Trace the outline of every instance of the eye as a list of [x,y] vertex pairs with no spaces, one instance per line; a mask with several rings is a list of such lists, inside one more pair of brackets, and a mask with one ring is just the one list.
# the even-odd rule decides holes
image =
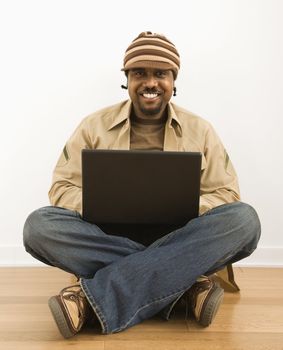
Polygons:
[[156,77],[161,78],[165,78],[167,75],[167,71],[165,70],[160,70],[156,71]]
[[134,77],[139,78],[143,76],[144,76],[145,73],[144,70],[140,69],[137,69],[133,70],[133,73]]

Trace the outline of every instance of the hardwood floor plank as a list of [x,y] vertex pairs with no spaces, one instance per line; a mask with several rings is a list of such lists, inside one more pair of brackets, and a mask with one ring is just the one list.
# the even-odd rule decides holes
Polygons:
[[104,350],[105,346],[103,341],[94,341],[84,342],[83,344],[79,341],[69,341],[61,340],[59,341],[34,341],[26,343],[14,341],[7,343],[3,343],[3,347],[0,347],[1,350],[16,350],[14,349],[21,350],[62,350],[66,349],[79,350]]
[[215,337],[212,339],[203,338],[194,340],[190,339],[186,340],[170,341],[159,340],[153,341],[148,341],[146,340],[138,342],[134,340],[130,341],[109,341],[105,343],[105,350],[176,350],[221,350],[225,349],[230,350],[282,350],[282,339],[268,339],[261,337],[253,337],[249,334],[247,337],[234,339],[223,339]]

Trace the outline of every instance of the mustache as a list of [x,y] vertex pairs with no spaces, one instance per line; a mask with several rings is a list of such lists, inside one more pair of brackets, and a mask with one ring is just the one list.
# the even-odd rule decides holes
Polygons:
[[141,91],[139,92],[142,94],[146,94],[144,93],[151,94],[161,94],[161,91],[154,88],[146,88]]

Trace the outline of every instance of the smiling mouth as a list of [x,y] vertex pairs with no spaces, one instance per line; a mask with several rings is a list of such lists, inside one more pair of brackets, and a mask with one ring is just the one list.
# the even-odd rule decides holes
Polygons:
[[161,95],[161,93],[157,91],[152,91],[154,92],[148,91],[143,91],[145,92],[141,92],[140,95],[144,98],[150,100],[150,99],[154,99]]
[[143,97],[147,99],[153,99],[157,97],[159,95],[156,93],[146,93],[142,94]]

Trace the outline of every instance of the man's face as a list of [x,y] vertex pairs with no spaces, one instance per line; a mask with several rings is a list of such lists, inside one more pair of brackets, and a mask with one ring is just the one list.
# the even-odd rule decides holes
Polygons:
[[154,119],[161,118],[172,95],[174,84],[174,78],[171,70],[156,69],[148,68],[140,68],[136,69],[130,69],[128,73],[128,89],[129,95],[133,103],[135,113],[138,117],[147,119],[149,118]]

